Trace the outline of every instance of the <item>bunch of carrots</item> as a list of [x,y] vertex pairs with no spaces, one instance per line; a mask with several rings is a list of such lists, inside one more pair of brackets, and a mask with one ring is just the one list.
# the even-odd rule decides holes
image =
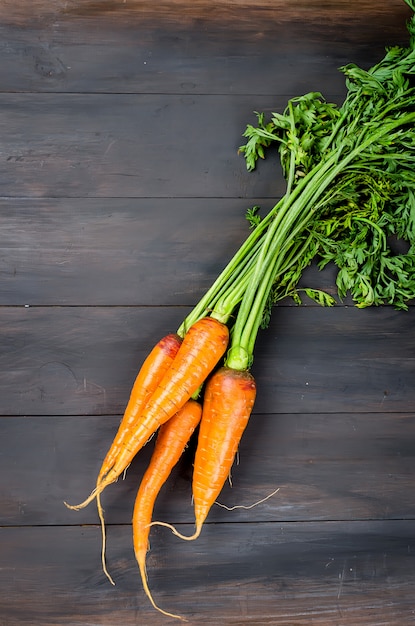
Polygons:
[[[350,292],[357,307],[390,303],[405,310],[407,301],[415,297],[415,87],[415,15],[408,23],[410,47],[390,49],[378,64],[366,72],[352,65],[342,68],[347,78],[348,94],[341,108],[326,102],[319,92],[291,100],[283,114],[274,113],[269,123],[258,113],[258,127],[246,126],[247,143],[241,149],[250,170],[273,142],[277,142],[287,186],[285,194],[264,218],[260,218],[255,207],[246,214],[253,230],[198,304],[175,332],[163,337],[151,351],[138,373],[122,420],[97,477],[95,487],[82,504],[66,506],[77,511],[96,500],[102,531],[102,566],[112,583],[105,561],[105,527],[100,494],[123,474],[137,453],[157,433],[153,455],[138,490],[132,520],[134,550],[144,588],[153,606],[166,615],[183,619],[158,607],[151,595],[146,577],[146,557],[151,526],[154,522],[170,527],[177,536],[187,540],[196,539],[229,474],[242,436],[252,412],[256,396],[256,383],[251,371],[257,333],[268,324],[273,305],[289,295],[301,304],[299,282],[304,269],[316,258],[322,268],[330,262],[338,266],[337,286],[340,298]],[[168,523],[151,521],[157,495],[196,429],[198,433],[192,482],[196,532],[186,537]],[[335,305],[335,298],[317,289],[306,288],[304,293],[321,305]],[[406,252],[398,254],[389,243],[394,237],[405,241]],[[415,0],[405,0],[414,11]]]
[[[195,539],[200,533],[204,522],[230,471],[239,442],[252,410],[256,392],[255,383],[251,373],[223,366],[212,373],[226,352],[229,342],[229,330],[227,325],[211,316],[206,316],[195,322],[182,338],[179,334],[170,334],[161,339],[147,357],[135,381],[125,413],[112,444],[102,464],[94,490],[85,501],[78,505],[67,507],[78,510],[96,498],[103,531],[103,546],[102,559],[104,570],[112,582],[105,563],[105,538],[103,513],[100,498],[102,491],[122,475],[136,454],[158,430],[158,434],[151,461],[138,491],[133,514],[133,544],[144,587],[153,605],[157,608],[148,588],[145,563],[154,504],[159,491],[177,462],[195,429],[200,426],[193,478],[193,491],[196,521],[196,530],[193,536],[185,539]],[[202,405],[198,398],[200,389],[206,383]],[[165,614],[172,615],[160,609]]]

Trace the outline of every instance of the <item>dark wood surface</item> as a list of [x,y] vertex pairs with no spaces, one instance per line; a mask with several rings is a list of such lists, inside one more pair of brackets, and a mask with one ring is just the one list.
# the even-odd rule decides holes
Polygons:
[[[0,188],[1,236],[0,259],[0,399],[0,626],[155,626],[178,623],[154,611],[143,593],[133,555],[130,522],[135,493],[151,452],[151,442],[136,459],[123,479],[104,493],[108,533],[108,564],[117,586],[109,585],[100,565],[100,535],[94,505],[76,513],[65,508],[63,500],[78,502],[88,493],[123,412],[136,371],[157,338],[177,328],[248,233],[245,210],[256,203],[266,212],[285,189],[273,156],[250,175],[237,151],[245,125],[254,119],[254,110],[281,110],[289,97],[313,90],[340,102],[345,92],[339,66],[352,61],[369,68],[389,45],[407,44],[405,21],[411,13],[403,1],[339,0],[292,2],[285,0],[190,2],[43,0],[0,2]],[[251,505],[279,487],[276,495],[255,508],[228,510],[215,506],[198,541],[179,542],[166,528],[153,529],[148,564],[149,581],[156,599],[165,609],[185,615],[191,625],[264,626],[404,626],[415,623],[415,507],[413,493],[415,470],[415,308],[400,313],[388,307],[358,310],[346,301],[330,309],[284,302],[275,309],[270,328],[259,336],[253,369],[258,385],[258,399],[239,451],[239,461],[219,500],[228,506]],[[177,524],[188,534],[193,527],[191,488],[192,441],[160,495],[154,516]],[[333,269],[320,273],[312,266],[303,281],[335,293]]]

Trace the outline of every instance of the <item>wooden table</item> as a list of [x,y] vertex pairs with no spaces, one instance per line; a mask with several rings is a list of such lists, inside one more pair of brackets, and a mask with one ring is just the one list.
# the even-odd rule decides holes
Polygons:
[[[319,0],[197,1],[103,0],[3,0],[0,5],[1,350],[0,626],[150,626],[178,623],[155,612],[143,594],[133,553],[130,522],[135,493],[151,452],[150,443],[128,469],[126,479],[106,490],[104,498],[108,528],[108,566],[117,584],[113,588],[102,573],[100,561],[100,534],[94,505],[77,513],[66,509],[62,501],[78,502],[87,495],[125,407],[134,377],[147,352],[162,335],[176,329],[247,235],[246,209],[258,203],[265,213],[285,189],[273,156],[249,174],[238,151],[246,124],[255,121],[254,111],[281,111],[289,97],[315,90],[340,103],[346,90],[338,67],[352,61],[367,68],[382,57],[385,46],[408,44],[405,21],[411,14],[403,0]],[[162,608],[184,615],[193,626],[402,625],[415,623],[415,445],[415,311],[398,312],[388,307],[360,310],[344,302],[330,309],[284,302],[274,312],[270,328],[259,336],[253,369],[258,385],[258,401],[240,448],[239,461],[219,500],[226,505],[249,505],[280,487],[274,497],[249,510],[214,507],[199,540],[183,543],[162,527],[153,530],[147,568],[151,589]],[[192,531],[191,480],[193,446],[189,447],[160,495],[154,517],[177,524],[185,534]],[[305,279],[334,292],[334,272],[312,272]]]

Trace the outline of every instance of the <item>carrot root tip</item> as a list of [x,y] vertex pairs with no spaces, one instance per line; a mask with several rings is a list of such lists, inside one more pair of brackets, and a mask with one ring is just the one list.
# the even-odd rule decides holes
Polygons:
[[100,522],[102,539],[101,558],[102,565],[103,571],[111,584],[115,587],[115,583],[108,570],[106,562],[106,533],[104,515],[104,510],[101,503],[100,494],[97,494],[97,509]]
[[82,502],[76,505],[72,505],[64,501],[65,506],[70,509],[73,510],[79,510],[86,507],[89,503],[93,501],[102,490],[101,488],[95,488],[87,498]]
[[78,511],[82,508],[83,508],[82,504],[78,505],[72,505],[64,501],[64,504],[68,509]]
[[175,618],[185,622],[189,621],[182,616],[168,612],[159,607],[155,602],[152,596],[151,592],[149,588],[146,569],[145,565],[140,558],[138,562],[143,588],[146,594],[152,605],[156,610],[169,617]]
[[269,494],[263,498],[249,505],[235,505],[230,507],[218,501],[215,501],[215,504],[229,511],[232,511],[237,509],[241,509],[248,510],[253,508],[263,503],[269,499],[277,493],[280,489],[281,488],[277,488]]
[[189,536],[184,535],[179,532],[173,525],[166,522],[158,521],[154,521],[148,526],[162,526],[170,529],[175,536],[179,537],[179,538],[187,541],[191,541],[197,539],[199,536],[201,531],[201,527],[197,527],[193,535]]
[[110,583],[114,586],[116,585],[116,584],[108,571],[105,565],[103,568],[103,570]]

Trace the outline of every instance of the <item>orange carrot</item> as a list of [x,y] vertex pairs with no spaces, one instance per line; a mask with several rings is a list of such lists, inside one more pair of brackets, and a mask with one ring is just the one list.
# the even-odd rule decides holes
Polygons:
[[146,555],[148,548],[148,540],[152,515],[156,498],[160,490],[178,461],[193,432],[199,423],[202,412],[201,404],[191,398],[179,412],[160,427],[155,446],[150,462],[141,482],[136,498],[132,520],[134,549],[141,576],[143,587],[153,606],[166,615],[183,619],[179,616],[167,612],[157,606],[149,590],[146,573]]
[[180,534],[172,525],[162,522],[153,522],[156,524],[169,527],[178,536],[187,540],[192,540],[198,537],[209,512],[229,475],[242,435],[247,425],[256,398],[256,385],[253,376],[246,370],[237,370],[222,366],[211,378],[207,383],[204,396],[202,417],[199,432],[194,464],[192,489],[193,493],[196,525],[195,532],[191,537]]
[[[162,338],[153,348],[144,361],[136,378],[122,419],[117,432],[101,466],[97,480],[97,485],[113,466],[118,455],[121,451],[124,443],[129,437],[145,405],[175,357],[182,342],[182,338],[174,332]],[[100,521],[102,536],[102,544],[101,557],[103,570],[111,583],[115,584],[107,568],[105,559],[106,541],[104,513],[99,493],[96,498],[98,514]]]
[[125,412],[117,432],[102,464],[98,478],[98,482],[110,470],[114,463],[123,446],[124,441],[129,437],[131,430],[134,426],[136,421],[140,416],[142,410],[173,361],[183,340],[176,334],[172,333],[162,338],[154,347],[148,355],[143,364],[135,380]]
[[186,334],[175,358],[141,413],[141,417],[130,437],[123,442],[122,449],[110,470],[101,479],[85,501],[77,505],[66,505],[72,509],[79,510],[88,504],[110,484],[116,481],[132,461],[134,457],[161,425],[171,418],[193,395],[197,391],[225,353],[229,339],[229,331],[226,325],[213,318],[206,317],[199,320],[192,325]]
[[[144,361],[136,378],[122,419],[117,432],[100,468],[97,484],[101,481],[102,477],[106,475],[113,465],[132,429],[147,401],[171,364],[182,342],[182,338],[178,334],[172,333],[162,338],[153,348]],[[104,514],[99,493],[97,498],[97,508],[101,526],[102,536],[102,546],[101,557],[103,570],[112,584],[115,584],[107,569],[105,561],[106,540]]]

